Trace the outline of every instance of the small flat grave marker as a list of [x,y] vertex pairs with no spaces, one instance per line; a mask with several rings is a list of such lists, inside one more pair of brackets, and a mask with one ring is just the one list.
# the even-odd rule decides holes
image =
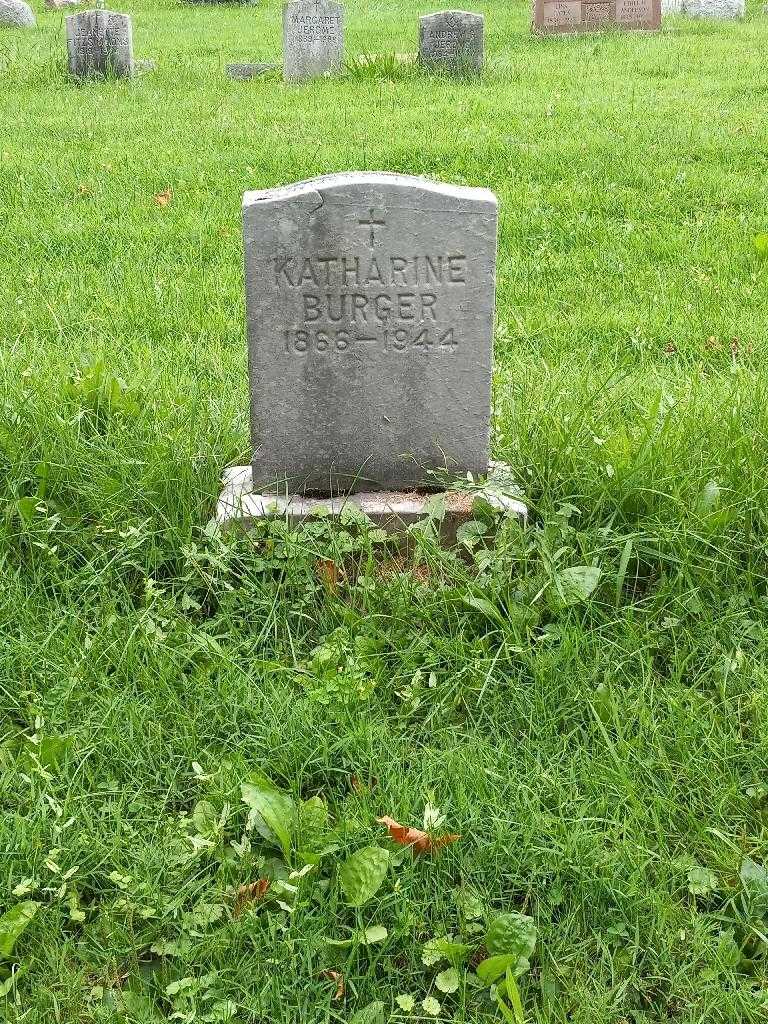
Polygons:
[[226,75],[231,79],[237,81],[250,81],[276,69],[279,66],[275,63],[261,63],[236,63],[226,65]]

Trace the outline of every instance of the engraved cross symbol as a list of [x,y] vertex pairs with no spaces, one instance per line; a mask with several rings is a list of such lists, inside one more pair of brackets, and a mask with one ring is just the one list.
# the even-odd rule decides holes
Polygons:
[[375,231],[377,226],[385,226],[386,222],[384,219],[379,220],[374,217],[374,210],[370,208],[368,220],[362,219],[359,220],[359,224],[371,227],[370,228],[370,244],[372,249],[375,244]]

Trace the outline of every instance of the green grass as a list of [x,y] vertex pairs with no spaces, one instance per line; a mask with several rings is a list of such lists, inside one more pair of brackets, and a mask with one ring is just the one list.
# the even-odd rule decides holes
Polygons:
[[[341,1022],[377,999],[399,1020],[398,994],[440,997],[443,1020],[501,1020],[500,1011],[461,975],[458,992],[443,996],[420,957],[425,940],[449,933],[482,943],[460,906],[468,893],[479,897],[487,918],[512,909],[534,917],[539,943],[520,984],[525,1022],[610,1024],[764,1021],[768,999],[764,875],[746,889],[738,877],[745,858],[768,861],[764,811],[768,718],[766,271],[752,240],[766,229],[765,61],[768,22],[754,2],[741,25],[667,20],[661,34],[533,40],[523,3],[471,4],[487,15],[488,70],[479,83],[428,79],[390,55],[414,50],[419,2],[349,3],[348,54],[380,53],[378,64],[296,89],[271,78],[242,85],[225,79],[225,62],[279,58],[279,7],[201,7],[139,0],[132,8],[136,54],[160,65],[134,82],[77,86],[65,78],[62,15],[41,10],[36,32],[0,31],[0,473],[1,910],[32,898],[41,907],[5,962],[23,967],[0,1011],[17,1024],[159,1020],[235,1012],[238,1024]],[[388,169],[494,188],[501,201],[494,455],[515,465],[533,512],[527,533],[510,524],[466,561],[420,543],[421,568],[388,566],[374,535],[273,529],[226,542],[205,534],[223,466],[248,461],[247,394],[239,209],[242,192],[344,169]],[[239,785],[257,771],[297,799],[320,795],[329,808],[332,837],[296,833],[288,859],[300,866],[302,844],[336,846],[299,884],[291,915],[270,899],[234,914],[235,890],[268,874],[275,851],[259,840],[235,853],[247,819]],[[462,838],[433,857],[404,857],[362,909],[346,907],[336,868],[354,850],[387,843],[380,814],[418,827],[429,799]],[[602,575],[589,600],[571,605],[557,597],[571,566],[598,565]],[[387,928],[387,939],[372,945],[328,946],[370,924]],[[207,1001],[165,987],[216,972]],[[699,895],[688,890],[693,865],[713,872]],[[327,969],[344,973],[347,995],[336,1002]],[[329,558],[344,566],[336,585],[322,571]],[[189,833],[211,839],[194,857]]]

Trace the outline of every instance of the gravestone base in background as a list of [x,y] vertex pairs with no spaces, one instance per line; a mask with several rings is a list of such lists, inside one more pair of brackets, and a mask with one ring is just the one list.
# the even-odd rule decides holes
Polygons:
[[522,493],[513,480],[511,469],[505,463],[491,462],[485,485],[474,491],[454,490],[432,493],[409,491],[381,491],[346,494],[335,497],[309,497],[299,494],[279,495],[258,492],[252,485],[252,466],[236,467],[225,470],[222,492],[217,503],[215,522],[223,528],[238,527],[247,530],[258,522],[267,518],[286,519],[292,527],[319,513],[339,517],[346,506],[356,506],[378,527],[394,537],[406,535],[408,527],[428,517],[436,499],[443,498],[446,512],[441,524],[441,542],[446,545],[455,543],[457,528],[474,517],[473,509],[476,501],[482,501],[506,516],[513,516],[523,523],[527,521],[527,507],[521,499]]
[[241,63],[227,64],[225,68],[225,73],[231,80],[238,81],[250,81],[263,75],[280,67],[279,63]]

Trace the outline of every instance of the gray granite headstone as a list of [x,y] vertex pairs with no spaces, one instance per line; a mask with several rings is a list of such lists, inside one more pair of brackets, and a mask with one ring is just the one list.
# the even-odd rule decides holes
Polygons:
[[283,6],[284,77],[286,81],[301,81],[338,71],[342,65],[344,40],[344,6],[331,0],[292,0]]
[[68,64],[70,73],[79,78],[111,74],[117,77],[129,77],[134,71],[132,40],[132,26],[130,16],[99,9],[71,15],[66,18],[66,28],[68,52]]
[[19,27],[34,27],[36,23],[35,16],[30,6],[23,0],[0,0],[0,25],[5,25]]
[[459,11],[445,11],[420,17],[419,52],[419,59],[422,64],[453,70],[481,71],[484,63],[484,19],[482,15]]
[[243,200],[246,295],[248,326],[254,487],[291,493],[328,494],[349,491],[404,490],[437,484],[430,471],[451,476],[486,473],[488,464],[497,223],[497,199],[491,191],[430,182],[421,178],[385,173],[344,173],[265,191],[246,193]]

